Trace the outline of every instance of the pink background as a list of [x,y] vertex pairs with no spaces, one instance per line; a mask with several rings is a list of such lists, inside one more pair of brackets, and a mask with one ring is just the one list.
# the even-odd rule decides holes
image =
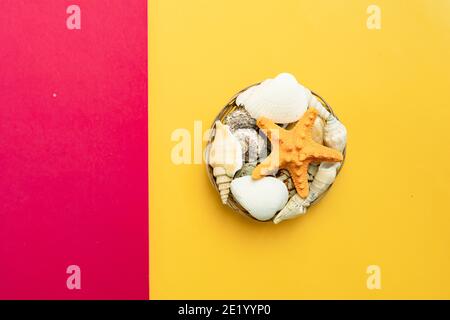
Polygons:
[[[0,299],[148,299],[148,283],[147,72],[147,2],[143,0],[76,0],[70,1],[38,0],[0,0]],[[81,30],[68,30],[66,26],[66,9],[71,3],[81,6]],[[69,290],[66,286],[66,267],[73,264],[81,267],[81,290]]]

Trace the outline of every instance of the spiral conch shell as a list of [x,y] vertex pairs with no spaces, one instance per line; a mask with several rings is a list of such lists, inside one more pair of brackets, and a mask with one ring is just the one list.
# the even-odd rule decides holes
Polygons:
[[285,207],[275,216],[274,220],[273,220],[275,224],[277,224],[282,221],[295,218],[296,217],[302,215],[306,213],[306,208],[303,204],[304,200],[296,193],[295,195],[291,197]]
[[268,118],[276,123],[291,123],[296,121],[303,115],[307,108],[311,97],[311,92],[306,88],[299,84],[293,75],[286,73],[282,73],[273,79],[267,79],[260,84],[249,88],[237,96],[236,103],[239,106],[244,106],[252,118],[258,119],[260,117],[264,117]]
[[232,179],[227,175],[225,169],[222,167],[215,167],[213,170],[213,174],[216,179],[216,183],[217,183],[221,199],[223,204],[226,204],[229,196],[230,191],[230,187]]
[[315,96],[311,96],[309,103],[309,107],[314,107],[318,111],[320,118],[326,121],[326,123],[323,129],[323,139],[324,145],[335,149],[341,152],[345,149],[346,144],[347,140],[347,132],[345,126],[330,113]]
[[339,163],[322,162],[319,167],[313,181],[310,185],[309,193],[306,199],[300,197],[297,192],[288,202],[284,208],[278,213],[274,220],[275,225],[276,224],[284,220],[291,219],[306,213],[307,207],[315,200],[326,191],[335,180]]
[[216,130],[214,140],[209,151],[208,164],[214,168],[213,171],[218,186],[222,201],[225,204],[228,198],[231,180],[237,171],[242,168],[243,163],[242,150],[240,142],[237,139],[231,132],[228,126],[221,123],[221,121],[216,121],[215,126]]
[[305,206],[308,206],[327,190],[334,181],[335,181],[337,173],[337,169],[340,163],[324,162],[320,164],[316,174],[313,181],[310,186],[310,192],[304,203]]
[[331,115],[328,119],[324,128],[324,144],[341,152],[343,151],[346,145],[347,139],[347,132],[345,126],[341,122]]

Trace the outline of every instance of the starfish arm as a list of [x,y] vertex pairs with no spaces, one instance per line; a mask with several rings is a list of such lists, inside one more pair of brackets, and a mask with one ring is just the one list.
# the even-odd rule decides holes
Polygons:
[[306,161],[299,167],[295,167],[295,165],[291,165],[289,168],[290,173],[291,171],[291,176],[296,190],[300,197],[305,198],[307,197],[309,193],[308,174],[307,172],[310,161]]
[[340,162],[344,159],[342,153],[335,149],[324,146],[320,144],[314,142],[310,147],[307,153],[311,156],[309,158],[319,161],[336,162]]
[[272,151],[272,153],[253,170],[252,174],[252,178],[255,179],[259,179],[271,173],[276,171],[279,167],[279,163],[277,153]]
[[286,130],[280,127],[275,123],[271,120],[265,117],[261,117],[257,119],[257,124],[260,129],[262,129],[271,142],[275,142],[279,140],[280,134]]
[[316,109],[310,107],[305,113],[299,121],[298,121],[293,130],[297,132],[302,131],[305,135],[310,136],[311,136],[311,130],[304,130],[310,127],[311,129],[313,125],[318,113]]

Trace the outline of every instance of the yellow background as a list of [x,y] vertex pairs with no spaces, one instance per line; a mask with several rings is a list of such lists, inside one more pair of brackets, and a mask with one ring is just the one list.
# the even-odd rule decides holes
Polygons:
[[[341,0],[286,0],[282,1],[242,0],[149,0],[149,55],[150,287],[151,299],[244,298],[256,299],[353,298],[450,298],[450,190],[449,186],[450,46],[450,0]],[[201,120],[205,130],[233,94],[251,84],[276,75],[281,72],[292,72],[301,83],[321,94],[334,109],[349,131],[346,163],[331,191],[303,217],[277,225],[253,222],[224,207],[208,180],[204,165],[174,165],[171,161],[171,133],[178,128],[187,128],[193,133],[194,120]],[[380,265],[382,274],[382,290],[366,289],[366,267],[373,264]],[[367,8],[372,2],[382,9],[382,30],[367,30]]]

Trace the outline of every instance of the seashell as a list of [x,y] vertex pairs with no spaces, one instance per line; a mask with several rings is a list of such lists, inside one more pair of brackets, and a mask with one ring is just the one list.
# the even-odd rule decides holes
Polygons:
[[213,174],[216,179],[216,183],[217,183],[221,199],[223,204],[226,204],[229,196],[230,190],[230,184],[232,180],[226,173],[225,168],[221,167],[215,167],[213,170]]
[[253,171],[257,164],[258,163],[255,162],[251,163],[245,163],[241,169],[236,173],[235,178],[244,177],[242,176],[247,176],[251,175]]
[[309,105],[310,107],[314,107],[318,112],[319,117],[320,117],[324,120],[328,120],[331,115],[331,114],[317,98],[313,95],[312,94],[310,98]]
[[230,177],[233,177],[237,171],[243,166],[242,152],[242,148],[240,143],[237,139],[231,132],[228,126],[221,123],[221,121],[216,121],[215,126],[215,136],[209,151],[208,163],[214,168],[221,167],[225,169],[225,173]]
[[303,204],[304,206],[309,207],[309,205],[323,194],[331,185],[336,179],[337,169],[341,163],[329,162],[322,162],[319,167],[313,181],[309,187],[309,195],[305,200]]
[[279,213],[275,218],[274,221],[276,224],[284,220],[291,219],[306,213],[306,210],[309,205],[327,190],[334,181],[335,181],[338,163],[322,162],[318,168],[313,181],[310,185],[309,193],[306,199],[302,198],[297,194],[290,198],[286,205]]
[[329,147],[333,148],[341,152],[343,151],[346,145],[347,139],[347,132],[345,126],[341,122],[331,115],[326,122],[324,129],[324,144]]
[[316,174],[318,170],[319,165],[317,164],[310,164],[308,168],[308,180],[311,181],[315,178],[314,177]]
[[233,132],[239,129],[253,129],[257,128],[256,123],[256,119],[252,118],[246,109],[242,107],[237,107],[236,109],[226,116],[223,123],[229,126],[231,131]]
[[318,117],[317,117],[314,123],[312,130],[312,139],[316,142],[320,144],[323,144],[324,132],[324,121],[322,118]]
[[337,169],[341,163],[322,162],[319,167],[315,175],[314,179],[310,185],[309,196],[305,200],[303,205],[307,207],[321,195],[325,192],[336,179]]
[[287,188],[289,193],[289,197],[292,197],[295,193],[296,195],[296,190],[292,179],[290,174],[288,170],[284,169],[280,169],[282,170],[279,170],[276,176],[277,178],[285,184]]
[[295,195],[291,197],[289,201],[286,205],[276,216],[273,220],[275,224],[277,224],[282,221],[295,218],[296,217],[300,215],[302,215],[306,213],[306,208],[303,204],[304,200],[296,193]]
[[238,129],[232,134],[238,139],[241,144],[244,160],[248,162],[255,162],[263,152],[267,157],[267,145],[265,139],[260,135],[259,135],[257,131],[253,129],[246,128],[244,129]]
[[256,181],[250,176],[245,176],[235,179],[231,183],[231,192],[236,201],[249,212],[249,214],[258,220],[263,221],[272,219],[275,214],[286,205],[288,198],[288,191],[284,183],[273,177],[265,177]]
[[251,87],[237,96],[236,100],[236,104],[240,106],[244,106],[249,113],[251,117],[257,119],[263,116],[270,119],[276,123],[291,123],[297,121],[304,113],[308,107],[308,103],[311,99],[311,92],[306,88],[299,84],[293,75],[287,73],[283,73],[272,79],[267,79],[258,85]]

